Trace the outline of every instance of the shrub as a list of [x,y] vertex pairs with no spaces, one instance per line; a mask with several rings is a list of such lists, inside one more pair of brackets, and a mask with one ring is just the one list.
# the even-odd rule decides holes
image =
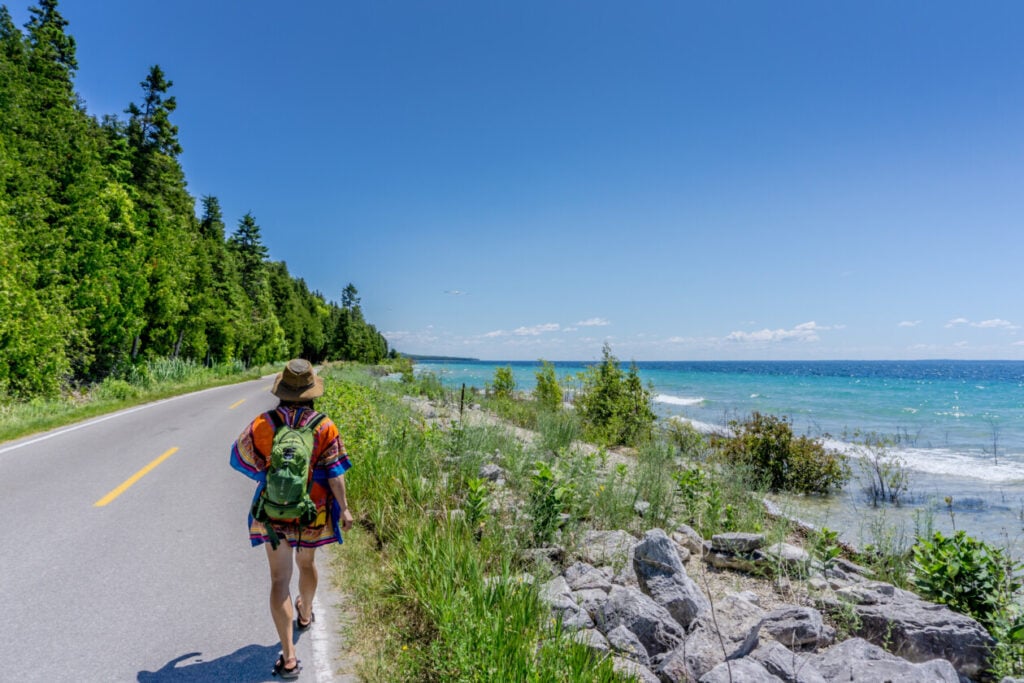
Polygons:
[[537,461],[535,465],[536,469],[531,478],[531,487],[528,505],[529,513],[533,521],[532,526],[533,543],[539,545],[550,543],[559,525],[562,512],[572,501],[573,485],[565,480],[564,476],[557,467],[553,467],[542,461]]
[[930,539],[919,539],[911,549],[914,587],[924,596],[972,617],[990,630],[1002,622],[1014,596],[1023,585],[1018,573],[1022,565],[1014,564],[1002,550],[966,535],[965,531],[957,531],[951,539],[936,531]]
[[756,475],[762,477],[770,490],[777,491],[783,490],[805,493],[829,493],[840,488],[850,476],[849,467],[843,455],[824,448],[820,441],[805,436],[795,437],[788,419],[755,412],[744,421],[733,420],[729,423],[734,435],[722,442],[722,454],[727,460],[750,467]]
[[588,369],[582,378],[583,387],[581,395],[575,400],[587,428],[588,435],[599,443],[611,445],[634,445],[649,438],[656,417],[651,406],[652,402],[650,391],[642,385],[635,363],[631,366],[627,374],[623,372],[618,360],[611,352],[609,346],[605,344],[602,351],[603,357],[601,363]]
[[495,396],[499,398],[511,398],[515,388],[515,382],[510,365],[505,367],[500,367],[496,369],[492,386],[492,390]]
[[97,399],[104,400],[124,400],[136,397],[139,392],[138,388],[126,381],[121,379],[108,378],[105,379],[96,387],[95,392]]
[[535,400],[542,408],[553,411],[561,408],[562,396],[562,391],[557,379],[554,367],[551,363],[541,360],[542,366],[540,370],[535,373],[536,385],[533,394]]
[[890,441],[874,434],[865,435],[862,450],[862,489],[869,503],[874,507],[887,503],[897,506],[902,505],[909,489],[909,472],[903,459],[889,451]]

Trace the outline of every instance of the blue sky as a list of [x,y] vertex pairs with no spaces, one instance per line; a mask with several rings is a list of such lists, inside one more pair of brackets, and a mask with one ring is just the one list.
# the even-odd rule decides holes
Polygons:
[[[60,6],[79,45],[77,87],[91,114],[119,113],[134,99],[149,66],[158,62],[174,83],[183,162],[192,194],[219,196],[230,227],[252,210],[273,257],[333,300],[350,280],[359,288],[365,313],[400,351],[506,359],[593,359],[607,340],[622,359],[1024,358],[1022,287],[1024,183],[1024,7],[1021,3],[873,2],[330,2],[65,0]],[[18,23],[27,20],[26,5],[8,3]]]

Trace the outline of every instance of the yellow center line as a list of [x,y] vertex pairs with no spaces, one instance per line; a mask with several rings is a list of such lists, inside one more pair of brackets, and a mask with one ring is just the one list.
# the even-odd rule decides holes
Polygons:
[[120,485],[94,504],[95,507],[102,507],[107,505],[114,500],[144,476],[180,449],[177,447],[173,447],[164,453],[130,477]]
[[229,406],[229,410],[233,409],[239,406],[244,403],[246,399],[242,399]]

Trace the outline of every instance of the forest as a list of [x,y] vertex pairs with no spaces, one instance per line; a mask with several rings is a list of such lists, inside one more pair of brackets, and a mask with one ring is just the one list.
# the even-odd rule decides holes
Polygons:
[[240,362],[249,366],[301,355],[316,362],[331,359],[376,362],[390,354],[385,338],[363,317],[357,288],[349,283],[336,304],[290,273],[284,262],[271,260],[256,217],[247,212],[230,229],[216,196],[191,197],[179,158],[182,150],[173,116],[177,105],[169,78],[158,65],[151,66],[141,82],[137,101],[127,103],[123,115],[90,116],[75,89],[76,43],[54,0],[39,0],[22,30],[16,27],[6,6],[0,7],[0,398],[19,400],[50,396],[126,373],[135,363],[158,358],[186,358],[209,365]]

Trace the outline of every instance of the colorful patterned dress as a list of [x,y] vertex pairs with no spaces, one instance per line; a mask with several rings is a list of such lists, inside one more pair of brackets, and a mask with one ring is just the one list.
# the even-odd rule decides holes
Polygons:
[[[330,490],[328,478],[340,476],[352,466],[334,422],[327,417],[315,428],[312,465],[313,479],[310,495],[317,507],[318,515],[313,525],[300,528],[298,524],[273,524],[279,538],[286,539],[292,547],[316,547],[335,542],[342,543],[342,537],[339,527],[340,507]],[[268,412],[260,415],[244,429],[232,447],[230,461],[233,468],[258,482],[253,501],[259,496],[265,484],[267,463],[272,446],[275,429]],[[307,408],[282,406],[275,409],[287,424],[298,427],[308,424],[318,413]],[[254,519],[250,513],[248,518],[250,539],[253,546],[269,541],[264,524]]]

